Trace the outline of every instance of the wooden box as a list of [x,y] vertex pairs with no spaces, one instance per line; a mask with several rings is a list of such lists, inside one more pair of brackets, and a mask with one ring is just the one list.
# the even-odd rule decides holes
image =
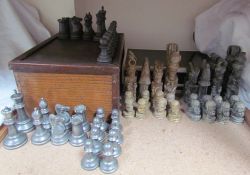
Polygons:
[[119,108],[120,104],[120,76],[121,68],[124,52],[124,35],[119,33],[119,42],[112,64],[97,63],[96,61],[100,51],[98,42],[78,40],[59,40],[56,35],[47,40],[11,61],[9,66],[13,71],[19,91],[23,93],[26,111],[31,115],[33,108],[37,106],[41,96],[48,100],[49,106],[51,112],[54,112],[54,107],[56,103],[67,105],[72,108],[76,105],[81,104],[85,104],[87,107],[87,117],[90,121],[98,107],[103,107],[107,115],[111,112],[112,108]]

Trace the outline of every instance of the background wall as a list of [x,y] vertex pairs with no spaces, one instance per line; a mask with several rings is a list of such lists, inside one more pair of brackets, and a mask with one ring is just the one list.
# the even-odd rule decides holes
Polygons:
[[64,16],[74,16],[75,14],[74,0],[24,0],[27,2],[31,4],[38,9],[41,17],[42,21],[50,31],[53,34],[58,32],[58,24],[57,19],[58,19]]
[[181,50],[194,50],[195,46],[193,40],[194,20],[197,15],[210,7],[220,0],[75,0],[76,15],[82,17],[85,13],[90,11],[94,18],[94,28],[95,26],[95,15],[103,4],[107,12],[107,25],[113,20],[117,20],[118,24],[118,31],[125,33],[126,39],[126,44],[128,48],[162,49],[165,49],[166,43],[173,42],[173,41],[179,44]]

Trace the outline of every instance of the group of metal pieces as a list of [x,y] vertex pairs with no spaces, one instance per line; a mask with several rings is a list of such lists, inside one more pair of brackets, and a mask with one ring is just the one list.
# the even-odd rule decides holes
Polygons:
[[71,18],[67,17],[64,17],[60,19],[58,19],[59,25],[59,31],[58,38],[61,39],[68,39],[77,40],[82,39],[88,41],[92,41],[92,40],[96,41],[100,43],[99,47],[100,47],[101,51],[97,59],[97,62],[105,63],[109,63],[112,62],[112,59],[115,53],[115,50],[117,46],[118,40],[118,35],[116,30],[117,28],[117,23],[116,21],[112,21],[109,26],[107,31],[106,28],[106,23],[105,25],[106,17],[106,9],[105,11],[103,6],[98,12],[96,15],[96,20],[97,28],[96,32],[93,30],[92,25],[92,16],[90,12],[85,15],[84,20],[84,28],[81,23],[82,20],[83,19],[75,16]]
[[163,85],[163,74],[164,76],[163,64],[157,61],[155,63],[153,73],[153,80],[151,83],[151,79],[150,68],[148,58],[146,58],[140,75],[139,82],[139,95],[137,95],[137,78],[136,65],[137,59],[134,53],[130,51],[129,53],[128,66],[126,71],[125,84],[125,108],[123,112],[124,117],[129,118],[133,118],[135,117],[140,119],[145,117],[147,111],[152,110],[155,117],[161,119],[166,117],[171,121],[177,122],[181,119],[180,104],[175,98],[176,89],[178,84],[178,80],[177,73],[181,59],[180,53],[178,49],[178,45],[174,43],[167,44],[166,56],[167,54],[165,80]]
[[8,133],[3,141],[4,148],[11,150],[16,149],[26,144],[28,140],[27,133],[33,131],[31,138],[31,143],[35,145],[42,145],[51,141],[52,144],[57,146],[65,144],[68,142],[74,147],[84,146],[85,154],[81,162],[81,167],[86,170],[94,170],[99,166],[101,171],[105,173],[112,173],[118,169],[118,163],[117,159],[121,154],[121,144],[123,143],[122,126],[120,120],[120,114],[117,109],[113,109],[111,115],[111,124],[107,123],[104,118],[105,114],[103,108],[98,108],[92,123],[89,123],[86,118],[86,105],[79,105],[74,107],[74,116],[69,114],[70,107],[59,104],[55,105],[56,114],[50,114],[47,101],[42,97],[39,103],[39,107],[34,108],[31,117],[33,118],[29,118],[24,108],[23,95],[15,90],[15,91],[11,98],[14,102],[14,109],[6,106],[1,112],[4,117],[4,123],[8,128]]
[[188,80],[185,84],[185,88],[184,99],[188,106],[188,115],[191,119],[198,122],[201,118],[210,122],[218,121],[224,123],[229,120],[235,123],[239,124],[244,122],[244,118],[245,108],[244,104],[240,100],[239,95],[239,87],[241,79],[242,72],[246,61],[246,54],[242,52],[240,46],[230,46],[228,49],[228,56],[224,59],[214,54],[212,54],[210,58],[206,60],[203,60],[202,66],[200,67],[194,62],[189,62],[190,68],[188,75]]

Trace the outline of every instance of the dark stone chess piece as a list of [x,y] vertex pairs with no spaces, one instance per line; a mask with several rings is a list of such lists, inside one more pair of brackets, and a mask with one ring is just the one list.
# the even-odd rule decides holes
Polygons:
[[70,37],[70,26],[69,22],[70,18],[66,17],[67,18],[58,19],[59,25],[59,29],[58,38],[61,39],[69,39]]
[[68,142],[69,136],[69,131],[66,129],[64,119],[60,117],[52,114],[50,114],[50,122],[52,127],[51,132],[51,140],[52,144],[57,146],[62,145]]
[[49,112],[48,105],[47,101],[43,98],[41,98],[39,104],[40,110],[42,114],[43,118],[42,117],[42,122],[43,128],[47,129],[51,129],[51,127],[49,117]]
[[101,9],[101,11],[100,9],[96,15],[96,19],[97,19],[96,23],[97,25],[97,29],[96,34],[94,38],[95,41],[99,41],[99,40],[106,31],[106,27],[105,23],[106,17],[106,10],[105,12],[103,5]]
[[95,170],[99,165],[100,160],[97,154],[94,153],[94,144],[92,140],[91,139],[87,139],[84,144],[84,150],[86,153],[82,159],[81,162],[81,167],[86,170],[89,171]]
[[110,54],[108,52],[108,45],[109,41],[105,38],[101,38],[100,41],[100,46],[99,46],[101,50],[101,52],[97,59],[98,62],[104,63],[108,63],[112,62],[112,58]]
[[33,130],[34,128],[32,120],[27,114],[25,111],[24,107],[25,105],[23,101],[23,95],[15,90],[13,96],[12,94],[11,98],[14,102],[14,108],[16,109],[17,113],[17,120],[15,125],[16,125],[17,130],[22,132],[27,133]]
[[69,138],[69,143],[74,146],[78,147],[83,145],[85,140],[87,139],[87,135],[86,134],[83,130],[82,123],[83,125],[83,119],[81,115],[77,114],[75,115],[73,115],[71,119],[72,128],[72,132],[70,137]]
[[82,20],[83,19],[75,16],[71,18],[70,17],[69,23],[70,21],[70,38],[74,40],[77,39],[81,39],[83,34],[83,28],[81,22]]
[[59,104],[56,104],[55,106],[55,110],[57,114],[57,116],[61,117],[63,119],[65,126],[67,130],[70,130],[72,126],[71,125],[70,118],[71,120],[69,112],[70,108],[70,107]]
[[32,135],[31,140],[32,144],[37,145],[41,145],[45,144],[50,141],[50,137],[51,137],[50,131],[43,128],[42,123],[42,115],[41,111],[37,108],[34,108],[34,111],[32,113],[33,123],[35,127],[36,125],[36,128]]
[[4,148],[9,149],[9,150],[16,149],[22,146],[27,143],[27,136],[25,133],[19,132],[17,130],[14,124],[15,122],[14,114],[12,109],[7,107],[5,107],[1,112],[4,117],[4,126],[5,124],[8,128],[8,133],[5,138],[4,137],[3,144]]
[[203,68],[201,76],[199,82],[199,98],[201,99],[203,95],[206,95],[208,90],[208,86],[209,87],[211,83],[210,84],[211,75],[210,66],[206,61],[205,59],[203,63]]
[[103,152],[102,154],[103,156],[100,162],[100,170],[104,173],[108,174],[113,173],[118,169],[118,162],[116,158],[114,158],[113,154],[113,150],[112,145],[109,144],[111,143],[105,143],[103,147]]
[[90,13],[90,12],[86,14],[84,18],[84,26],[83,39],[86,40],[92,40],[94,35],[95,34],[93,29],[92,26],[92,15]]

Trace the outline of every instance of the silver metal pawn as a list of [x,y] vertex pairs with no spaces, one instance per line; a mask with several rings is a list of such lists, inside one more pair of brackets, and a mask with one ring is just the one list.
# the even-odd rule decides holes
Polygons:
[[41,98],[39,104],[40,109],[43,117],[42,120],[42,124],[45,129],[51,129],[51,127],[49,119],[49,112],[48,105],[47,101],[43,98]]

